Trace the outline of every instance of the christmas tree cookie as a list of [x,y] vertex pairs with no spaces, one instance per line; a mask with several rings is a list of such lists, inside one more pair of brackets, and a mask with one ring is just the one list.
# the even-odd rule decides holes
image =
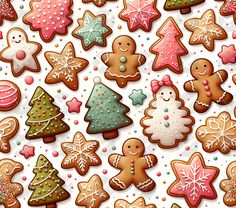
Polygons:
[[87,133],[92,134],[102,133],[104,139],[112,139],[118,137],[118,129],[128,126],[134,122],[125,114],[131,110],[125,105],[120,102],[122,96],[111,89],[102,83],[100,77],[94,77],[94,87],[90,96],[85,106],[89,109],[85,117],[85,121],[89,122],[87,129]]
[[26,134],[26,138],[30,140],[33,139],[43,138],[44,143],[49,143],[54,142],[56,138],[55,136],[59,134],[63,133],[69,130],[69,126],[61,119],[65,116],[64,115],[61,111],[60,113],[60,108],[53,104],[54,100],[43,88],[39,87],[35,90],[35,91],[33,96],[29,104],[32,108],[31,109],[27,114],[29,118],[27,119],[26,124],[26,125],[30,126],[30,128]]
[[3,23],[3,19],[10,20],[8,21],[13,21],[17,20],[18,17],[16,11],[15,12],[14,8],[11,3],[11,0],[0,0],[0,27]]
[[53,167],[49,160],[43,155],[40,155],[37,161],[37,163],[33,171],[35,175],[34,179],[31,182],[29,186],[29,190],[32,190],[33,192],[28,202],[29,206],[46,206],[46,208],[55,208],[57,207],[56,203],[63,201],[69,198],[71,196],[70,195],[62,186],[65,182],[60,178],[56,175],[58,175],[58,171],[55,169]]
[[204,0],[166,0],[164,7],[165,10],[169,11],[176,10],[180,10],[181,14],[186,14],[191,12],[191,7],[194,6],[201,4],[206,1]]
[[188,136],[192,131],[192,127],[195,121],[191,115],[189,109],[185,107],[185,103],[179,96],[179,92],[177,88],[173,84],[169,76],[165,75],[162,80],[152,80],[151,84],[153,95],[153,100],[149,103],[149,107],[145,111],[145,116],[141,120],[141,124],[144,129],[143,132],[149,139],[151,143],[156,143],[162,148],[173,148],[177,146],[181,142],[186,140]]

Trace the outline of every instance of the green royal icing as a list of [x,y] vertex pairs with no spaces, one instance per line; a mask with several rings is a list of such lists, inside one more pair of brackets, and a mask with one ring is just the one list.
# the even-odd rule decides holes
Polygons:
[[122,65],[119,67],[119,69],[121,72],[125,72],[127,68],[126,66]]

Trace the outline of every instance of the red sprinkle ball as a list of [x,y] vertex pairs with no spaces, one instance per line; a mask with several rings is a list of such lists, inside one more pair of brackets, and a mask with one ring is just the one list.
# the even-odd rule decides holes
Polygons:
[[57,151],[53,151],[52,155],[55,157],[58,157],[59,153]]
[[29,85],[33,84],[34,80],[35,79],[31,76],[26,76],[25,78],[25,82],[28,86]]

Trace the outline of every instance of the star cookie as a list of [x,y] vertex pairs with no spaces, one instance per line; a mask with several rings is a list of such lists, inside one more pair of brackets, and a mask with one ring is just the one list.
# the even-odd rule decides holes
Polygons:
[[106,16],[105,14],[101,14],[97,16],[96,16],[91,12],[87,10],[84,14],[82,19],[78,19],[79,28],[78,26],[72,33],[73,36],[80,39],[82,44],[83,49],[86,51],[90,49],[94,46],[96,45],[97,46],[104,47],[108,44],[107,43],[106,39],[112,32],[111,28],[106,25]]
[[17,20],[18,17],[16,11],[15,12],[14,8],[11,3],[11,0],[1,0],[0,3],[0,25],[4,24],[3,23],[3,19],[10,20],[8,21],[13,21]]
[[207,118],[206,123],[205,125],[199,127],[196,132],[196,136],[199,141],[202,142],[203,149],[207,152],[213,152],[217,150],[219,150],[221,153],[226,154],[232,150],[236,150],[236,120],[231,119],[231,117],[229,113],[224,111],[217,116],[219,117],[211,117]]
[[135,0],[137,1],[131,0],[123,0],[124,5],[124,9],[120,12],[119,17],[124,20],[128,22],[128,29],[132,32],[133,32],[140,28],[141,29],[147,32],[151,31],[152,27],[152,22],[157,19],[161,16],[160,12],[156,9],[157,0]]
[[225,204],[225,205],[230,206],[235,206],[236,204],[236,200],[235,196],[236,192],[236,182],[235,184],[236,178],[236,161],[233,162],[228,165],[226,172],[228,178],[222,181],[221,180],[220,187],[225,193],[224,198],[223,196],[223,200]]
[[53,39],[56,34],[59,35],[66,35],[68,32],[68,26],[72,24],[73,20],[69,17],[73,12],[71,8],[73,4],[73,0],[31,0],[30,3],[30,11],[24,15],[23,20],[24,23],[30,25],[31,30],[34,31],[39,31],[40,36],[43,41],[45,42],[49,42]]
[[232,63],[236,63],[236,50],[234,45],[232,44],[228,46],[224,45],[223,44],[221,52],[217,55],[222,59],[222,63],[225,64]]
[[193,154],[190,158],[188,162],[183,161],[179,160],[173,160],[171,163],[172,171],[173,169],[176,179],[171,185],[168,189],[168,194],[175,197],[184,197],[189,207],[193,208],[197,208],[201,202],[203,198],[212,200],[217,198],[217,194],[212,184],[217,177],[219,173],[219,169],[215,167],[210,166],[206,166],[204,160],[203,156],[198,152]]
[[31,157],[35,155],[35,147],[33,146],[24,145],[22,150],[20,152],[21,155],[25,157],[25,159],[29,159],[27,158]]
[[132,94],[129,95],[129,97],[132,101],[132,105],[142,105],[144,100],[148,97],[143,93],[142,89],[136,90],[137,89],[133,89]]
[[141,208],[156,208],[156,205],[152,204],[147,205],[144,198],[142,197],[138,197],[140,198],[137,198],[134,202],[130,203],[125,200],[121,199],[117,200],[115,203],[115,208],[136,208],[134,207]]
[[67,101],[66,104],[68,107],[68,112],[71,113],[73,112],[78,113],[80,112],[80,108],[82,104],[82,102],[77,100],[77,98],[73,97],[71,101]]
[[73,45],[70,41],[64,48],[60,54],[59,53],[51,52],[47,52],[46,51],[45,56],[47,60],[52,67],[52,69],[47,76],[45,80],[46,84],[54,84],[59,82],[63,82],[66,86],[72,90],[76,91],[78,89],[79,85],[77,74],[78,73],[83,70],[88,66],[89,62],[85,59],[76,57],[75,54],[75,50]]
[[[88,3],[92,2],[93,3],[98,7],[102,7],[108,0],[86,0],[82,0],[83,3]],[[117,1],[115,0],[109,0],[110,1]]]
[[73,142],[63,142],[61,146],[63,151],[66,155],[62,162],[62,168],[68,169],[71,168],[75,167],[75,168],[80,175],[85,175],[88,171],[90,166],[98,166],[101,164],[101,160],[97,154],[96,155],[96,150],[97,150],[99,146],[99,142],[92,140],[87,141],[82,133],[78,132],[77,132],[74,137]]
[[80,206],[84,206],[87,208],[99,208],[102,203],[110,198],[109,194],[103,189],[103,183],[101,179],[98,175],[93,175],[89,180],[88,182],[81,182],[78,184],[78,188],[80,192],[76,200],[76,205]]
[[187,29],[192,32],[192,34],[189,40],[189,44],[192,45],[203,44],[203,45],[207,50],[212,51],[214,50],[214,41],[217,40],[222,40],[227,38],[227,34],[226,32],[220,25],[216,24],[216,20],[215,14],[213,10],[209,9],[203,14],[201,18],[194,18],[187,20],[184,24]]
[[29,41],[26,32],[20,28],[16,27],[10,29],[7,34],[7,47],[3,49],[0,53],[0,59],[4,62],[9,62],[11,65],[12,74],[16,77],[20,75],[26,70],[28,70],[34,72],[39,72],[41,68],[39,62],[37,58],[37,56],[40,52],[42,48],[41,44],[37,43],[38,42]]

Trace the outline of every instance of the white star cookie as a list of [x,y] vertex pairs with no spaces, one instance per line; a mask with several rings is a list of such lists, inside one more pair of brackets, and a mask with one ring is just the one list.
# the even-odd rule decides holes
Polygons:
[[40,70],[40,65],[36,56],[37,56],[40,51],[41,51],[42,47],[39,43],[31,41],[28,40],[28,37],[25,31],[20,28],[15,27],[8,31],[7,36],[7,42],[8,46],[1,51],[0,54],[0,60],[11,63],[11,69],[14,76],[16,77],[20,75],[25,71],[23,70],[28,70],[34,72],[39,72]]

